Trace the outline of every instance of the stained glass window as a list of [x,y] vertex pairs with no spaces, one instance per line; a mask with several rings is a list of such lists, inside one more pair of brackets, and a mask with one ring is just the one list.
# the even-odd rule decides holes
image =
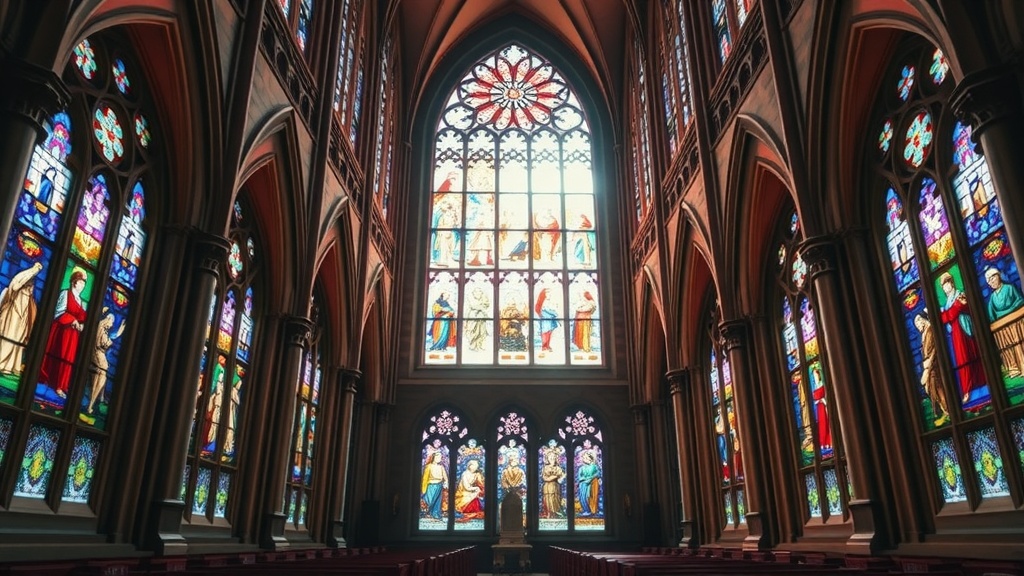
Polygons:
[[374,180],[376,188],[375,200],[386,217],[386,197],[390,184],[391,158],[391,145],[394,137],[393,130],[393,112],[396,90],[394,63],[391,40],[389,36],[383,43],[381,55],[380,108],[377,121],[377,126],[374,168]]
[[[967,501],[972,493],[984,498],[1003,497],[1011,492],[1013,475],[1004,474],[1003,461],[1010,461],[1000,451],[998,437],[1002,428],[994,425],[1010,407],[1024,403],[1024,340],[1020,337],[1024,308],[1020,277],[1003,225],[1001,210],[986,159],[977,153],[971,140],[971,128],[949,113],[948,102],[954,83],[947,81],[950,66],[940,50],[919,40],[908,40],[899,50],[884,81],[898,87],[898,99],[880,97],[875,116],[890,119],[896,127],[905,127],[907,139],[902,159],[875,157],[871,168],[883,176],[877,187],[884,201],[875,204],[884,211],[884,236],[893,278],[894,303],[900,315],[907,358],[909,388],[920,419],[923,442],[933,450],[939,491],[946,503]],[[928,70],[929,74],[915,85],[914,70]],[[974,468],[975,474],[961,472]],[[972,420],[970,431],[964,425]]]
[[663,18],[661,46],[663,103],[665,110],[665,119],[671,156],[675,154],[686,127],[689,123],[691,115],[690,71],[688,59],[687,32],[683,14],[683,0],[662,0]]
[[357,139],[363,87],[362,50],[362,26],[363,0],[344,0],[342,11],[342,25],[340,42],[338,47],[339,55],[339,63],[335,86],[334,109],[338,116],[343,132],[347,134],[354,147]]
[[306,53],[313,29],[314,0],[278,0],[282,15],[286,23],[293,34],[300,52]]
[[601,293],[598,287],[595,202],[590,129],[576,95],[551,63],[516,43],[487,55],[470,69],[450,95],[435,132],[429,235],[425,247],[428,264],[422,347],[425,365],[602,365]]
[[[3,300],[0,339],[0,423],[7,427],[1,439],[5,455],[24,455],[13,492],[17,496],[88,505],[93,480],[101,477],[98,457],[109,439],[109,425],[124,379],[122,344],[130,329],[140,271],[145,261],[146,238],[152,224],[146,218],[147,189],[150,184],[149,156],[140,154],[135,138],[124,138],[122,124],[149,111],[144,79],[129,52],[120,53],[118,34],[109,32],[80,41],[66,65],[64,75],[74,105],[44,121],[45,139],[33,149],[0,266],[0,296]],[[91,144],[73,149],[73,130],[84,132],[82,142]],[[29,387],[28,394],[19,394],[21,387]]]
[[[295,415],[292,433],[292,464],[288,475],[286,495],[287,503],[285,510],[289,511],[288,524],[289,528],[302,528],[304,524],[306,505],[314,489],[313,474],[317,455],[314,449],[317,441],[317,425],[322,377],[322,351],[321,338],[324,331],[317,325],[308,347],[304,352],[296,393]],[[320,317],[314,301],[312,317]]]
[[712,23],[715,36],[717,40],[718,50],[720,60],[723,64],[730,55],[732,48],[732,34],[730,30],[726,6],[726,0],[711,0],[712,14]]
[[709,423],[713,431],[717,469],[723,494],[725,528],[745,523],[745,514],[741,507],[740,493],[744,482],[741,446],[737,430],[737,421],[734,403],[732,371],[728,356],[722,345],[721,335],[717,332],[717,311],[711,315],[709,339],[710,343],[710,356],[708,366],[708,379],[711,402],[711,409]]
[[572,489],[567,506],[571,529],[578,531],[603,531],[605,527],[605,497],[603,440],[601,431],[593,416],[581,410],[577,410],[565,416],[563,424],[557,429],[560,440],[567,443],[567,455],[570,467],[566,469],[567,478],[572,481]]
[[527,509],[528,491],[529,435],[530,426],[525,416],[517,411],[510,411],[501,416],[496,428],[497,462],[496,470],[497,480],[497,496],[495,509],[498,514],[497,526],[501,526],[500,519],[501,504],[509,493],[517,494],[522,501],[524,527],[528,525]]
[[789,256],[781,261],[777,271],[778,283],[783,293],[780,299],[781,323],[780,327],[786,379],[790,394],[796,441],[796,459],[804,479],[805,495],[809,517],[842,521],[849,495],[845,466],[838,445],[838,422],[834,417],[829,399],[831,386],[827,381],[827,355],[819,335],[820,329],[815,310],[807,292],[807,266],[800,253],[801,229],[796,212],[790,212],[779,232],[780,252]]
[[[244,198],[235,201],[229,237],[232,248],[222,265],[222,277],[228,281],[217,287],[209,310],[208,335],[201,361],[198,379],[197,402],[190,441],[187,464],[190,475],[185,478],[186,507],[189,519],[193,523],[204,517],[208,520],[225,515],[230,495],[231,480],[224,480],[225,475],[232,475],[237,471],[238,431],[247,389],[250,366],[250,350],[255,324],[254,317],[258,294],[255,284],[259,274],[260,254],[253,239],[256,233],[246,202]],[[241,245],[249,246],[253,247],[244,251],[236,248]]]
[[639,39],[634,42],[634,51],[638,86],[634,103],[635,109],[633,113],[639,132],[633,136],[637,139],[638,155],[636,159],[641,187],[639,192],[640,202],[638,210],[638,216],[641,221],[650,212],[653,199],[652,188],[654,184],[651,168],[651,141],[648,120],[647,93],[647,78],[645,62],[646,53]]
[[[472,505],[474,509],[469,512],[471,517],[477,512],[483,515],[483,502],[478,498],[473,499],[473,488],[483,487],[483,448],[477,445],[475,440],[467,438],[468,431],[460,414],[450,409],[441,409],[429,417],[422,430],[419,459],[421,472],[418,494],[418,529],[422,531],[447,531],[453,529],[456,491],[461,486],[462,472],[469,472],[466,477],[470,490],[462,490],[463,508],[459,513],[463,529],[471,525],[476,529],[483,529],[483,522],[467,524],[476,518],[467,518],[466,506]],[[477,464],[470,469],[470,462],[475,454]],[[457,472],[455,467],[457,463],[462,465]],[[474,510],[479,505],[480,511]]]

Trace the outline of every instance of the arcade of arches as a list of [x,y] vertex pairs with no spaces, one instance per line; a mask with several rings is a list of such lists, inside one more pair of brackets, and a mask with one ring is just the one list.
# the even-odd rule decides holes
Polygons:
[[1019,559],[1024,538],[1024,167],[1024,7],[1009,0],[893,0],[829,2],[802,0],[38,0],[0,5],[0,58],[7,82],[0,119],[0,235],[0,559],[25,560],[230,552],[355,545],[489,545],[497,540],[499,502],[509,492],[522,496],[526,537],[540,556],[546,544],[611,548],[645,545]]

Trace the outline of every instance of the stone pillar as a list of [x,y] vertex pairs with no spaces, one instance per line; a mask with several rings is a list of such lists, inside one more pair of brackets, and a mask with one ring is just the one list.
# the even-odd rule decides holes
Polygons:
[[994,189],[999,202],[1008,237],[1018,269],[1024,271],[1024,193],[1024,165],[1021,161],[1024,150],[1020,142],[1020,136],[1024,131],[1024,114],[1022,110],[1021,95],[1014,70],[1008,66],[987,69],[971,73],[963,78],[951,95],[951,104],[955,113],[972,125],[972,141],[980,145],[980,151],[987,159]]
[[[29,161],[36,145],[43,142],[47,134],[43,123],[55,113],[68,106],[70,97],[61,79],[53,71],[11,56],[2,63],[6,87],[0,97],[0,134],[4,135],[0,141],[0,238],[6,243],[14,216],[17,203],[22,193]],[[77,126],[78,131],[86,127]]]
[[195,259],[191,285],[183,290],[185,305],[181,307],[183,314],[174,333],[180,343],[181,356],[168,365],[175,371],[163,381],[161,408],[167,430],[158,441],[158,451],[165,456],[153,460],[155,484],[149,524],[146,530],[146,543],[159,555],[185,554],[188,545],[179,532],[185,504],[180,498],[182,476],[187,457],[189,437],[196,407],[200,360],[208,333],[210,301],[213,296],[222,264],[227,256],[229,243],[225,238],[193,229],[189,238],[190,250]]
[[276,389],[270,394],[277,399],[271,403],[275,416],[270,423],[272,433],[268,437],[266,467],[263,472],[268,474],[263,506],[263,517],[260,523],[260,546],[267,549],[279,550],[290,546],[284,535],[287,514],[284,506],[287,472],[289,467],[295,412],[296,392],[301,376],[303,356],[308,347],[313,328],[312,320],[297,316],[283,318],[283,341],[282,368]]
[[[649,423],[650,406],[645,404],[638,404],[631,407],[633,415],[636,467],[635,483],[639,499],[643,506],[642,515],[642,543],[647,546],[656,545],[659,538],[658,530],[659,514],[653,492],[651,447]],[[621,498],[625,503],[626,494],[622,493]],[[632,505],[627,512],[632,515]]]
[[696,528],[696,506],[699,496],[696,474],[687,472],[695,471],[695,450],[691,443],[694,437],[692,404],[686,391],[696,376],[696,368],[669,371],[666,375],[669,385],[669,393],[672,405],[678,461],[680,498],[680,539],[678,546],[682,548],[696,548],[699,544]]
[[767,520],[773,506],[766,489],[770,468],[767,459],[767,440],[762,432],[768,429],[762,404],[758,394],[758,379],[749,358],[751,341],[751,327],[748,319],[723,320],[719,326],[724,352],[729,359],[733,381],[734,408],[739,426],[737,434],[741,442],[744,474],[744,482],[747,505],[746,519],[748,534],[743,543],[743,550],[760,550],[770,546],[770,527],[772,523]]
[[673,430],[669,429],[668,410],[672,408],[664,401],[663,392],[659,392],[659,398],[652,401],[650,422],[651,436],[651,461],[658,463],[650,468],[653,484],[652,500],[656,508],[656,513],[660,519],[658,523],[659,540],[656,545],[662,546],[673,537],[673,511],[670,506],[676,499],[676,481],[671,478],[671,468],[666,465],[674,456],[674,442],[670,441]]
[[828,375],[832,386],[828,389],[831,400],[830,416],[838,419],[846,465],[846,471],[857,499],[849,501],[848,507],[853,519],[854,534],[849,538],[848,547],[855,553],[874,554],[885,546],[880,487],[873,472],[878,470],[877,462],[884,461],[884,443],[878,433],[869,404],[874,397],[865,387],[866,378],[860,377],[860,368],[867,364],[863,351],[847,328],[856,324],[855,314],[850,314],[851,303],[844,297],[837,268],[837,243],[827,236],[807,239],[800,248],[800,254],[808,266],[808,284],[811,288],[815,312],[819,320],[821,337],[827,351]]
[[339,429],[332,466],[334,482],[329,503],[329,521],[327,537],[327,544],[332,547],[344,548],[348,546],[344,536],[346,516],[346,496],[348,484],[348,473],[351,449],[355,401],[358,383],[362,373],[355,369],[341,369],[339,378],[342,389],[338,414]]

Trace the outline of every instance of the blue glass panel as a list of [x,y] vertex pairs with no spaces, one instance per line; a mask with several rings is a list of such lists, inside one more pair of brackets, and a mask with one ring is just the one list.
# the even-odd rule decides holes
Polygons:
[[970,432],[967,435],[973,459],[973,464],[983,498],[1010,496],[1009,486],[1004,469],[1003,461],[996,437],[994,428],[990,427]]
[[949,503],[962,502],[967,500],[962,477],[960,463],[951,439],[945,438],[932,443],[932,450],[937,473],[944,502]]
[[91,490],[101,449],[101,442],[93,439],[77,436],[74,443],[63,494],[63,501],[68,502],[88,503]]
[[15,496],[44,499],[52,475],[60,432],[54,429],[39,425],[34,425],[30,428],[25,451],[14,492]]

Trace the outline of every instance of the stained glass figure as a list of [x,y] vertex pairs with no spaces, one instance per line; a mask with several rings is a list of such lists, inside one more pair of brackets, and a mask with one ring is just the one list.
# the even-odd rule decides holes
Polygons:
[[598,256],[591,142],[588,124],[576,95],[551,63],[518,44],[511,44],[480,59],[459,81],[441,113],[435,135],[432,191],[430,195],[427,286],[424,319],[423,362],[428,365],[531,365],[602,364],[598,278]]
[[950,503],[967,501],[959,460],[951,439],[945,438],[931,444],[935,467],[938,477],[944,503]]
[[554,440],[550,440],[547,444],[539,449],[538,456],[538,463],[540,487],[538,529],[544,531],[563,531],[568,529],[567,500],[567,460],[565,447]]
[[575,447],[574,467],[575,475],[575,509],[574,526],[576,530],[604,530],[604,506],[603,455],[600,446],[592,444],[589,439]]
[[456,467],[457,479],[454,491],[454,530],[483,530],[485,526],[484,521],[486,517],[485,506],[485,481],[484,472],[486,468],[485,449],[473,439],[469,439],[466,443],[460,446],[457,452]]
[[57,430],[36,424],[29,429],[26,447],[14,492],[15,496],[40,499],[45,498],[50,482],[58,445],[61,433]]
[[83,436],[79,436],[75,438],[63,493],[63,502],[69,502],[88,503],[101,447],[101,442]]
[[64,278],[52,318],[36,389],[34,407],[41,412],[62,415],[70,389],[75,361],[78,355],[81,338],[81,330],[85,323],[90,305],[90,298],[96,283],[93,274],[73,260],[69,260],[66,265]]
[[715,450],[720,468],[719,478],[727,508],[724,513],[727,521],[724,527],[729,528],[736,522],[742,523],[746,517],[738,508],[739,498],[738,493],[744,481],[744,472],[741,446],[737,429],[737,421],[733,399],[733,381],[731,365],[727,354],[721,347],[722,342],[717,323],[718,314],[717,309],[713,309],[708,325],[710,325],[709,338],[710,342],[709,381],[711,392],[711,412],[710,419],[714,434]]

